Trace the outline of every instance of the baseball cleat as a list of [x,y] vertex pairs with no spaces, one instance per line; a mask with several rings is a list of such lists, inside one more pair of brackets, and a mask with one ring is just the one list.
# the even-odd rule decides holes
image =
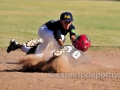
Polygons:
[[26,42],[26,46],[29,47],[37,46],[38,45],[42,43],[43,41],[43,39],[42,38],[38,38],[36,39],[32,39]]
[[9,52],[16,50],[20,48],[20,44],[17,43],[19,42],[17,42],[13,39],[9,41],[11,42],[10,43],[7,49],[7,53],[11,53]]
[[63,52],[61,50],[57,50],[52,54],[55,56],[61,56]]
[[53,54],[55,56],[61,56],[63,52],[64,53],[66,50],[67,52],[67,47],[64,47],[60,48],[60,49],[55,51]]

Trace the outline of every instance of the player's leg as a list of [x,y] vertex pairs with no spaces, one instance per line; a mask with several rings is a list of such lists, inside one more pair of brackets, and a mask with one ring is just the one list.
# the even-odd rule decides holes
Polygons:
[[20,49],[24,52],[26,53],[33,47],[27,47],[26,44],[22,44],[22,45],[18,43],[15,39],[11,39],[9,45],[7,49],[7,53],[10,53],[12,51],[16,51],[14,50]]
[[48,49],[49,45],[49,41],[44,40],[43,43],[39,44],[36,49],[35,54],[40,53],[41,53],[46,50]]
[[27,47],[26,44],[23,43],[21,47],[21,50],[26,53],[28,53],[28,51],[33,47]]
[[35,54],[36,49],[38,46],[39,45],[43,42],[42,38],[38,38],[36,39],[32,39],[26,42],[26,44],[23,44],[21,50],[27,54]]
[[43,43],[42,43],[39,45],[38,46],[35,52],[37,55],[37,53],[41,53],[46,50],[48,49],[50,42],[52,42],[54,38],[53,33],[53,31],[49,30],[46,25],[43,25],[43,26],[39,28],[38,33],[39,37],[43,39]]

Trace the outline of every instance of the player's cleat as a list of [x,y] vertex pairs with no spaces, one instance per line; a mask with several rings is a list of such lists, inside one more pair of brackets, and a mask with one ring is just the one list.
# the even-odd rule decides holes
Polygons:
[[36,39],[32,39],[26,42],[26,46],[29,47],[33,47],[38,45],[42,43],[43,41],[43,39],[42,38],[38,38]]
[[63,50],[57,50],[52,54],[55,56],[61,56],[63,52],[61,51]]
[[11,42],[10,43],[7,49],[7,53],[11,53],[10,52],[18,49],[22,46],[21,45],[17,43],[19,42],[17,42],[13,39],[9,41]]
[[65,47],[62,47],[54,52],[53,55],[58,57],[59,56],[63,55],[61,54],[68,50],[68,48],[64,46]]

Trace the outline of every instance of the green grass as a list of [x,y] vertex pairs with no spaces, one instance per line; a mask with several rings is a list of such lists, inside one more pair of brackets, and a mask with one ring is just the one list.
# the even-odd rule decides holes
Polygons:
[[[85,34],[89,36],[91,40],[91,46],[96,48],[101,47],[112,47],[110,48],[116,47],[120,48],[120,3],[116,1],[93,1],[67,0],[19,0],[0,0],[0,47],[5,48],[8,46],[9,41],[11,38],[15,38],[18,42],[22,43],[27,41],[28,40],[33,38],[37,38],[38,36],[37,31],[38,33],[38,29],[42,24],[51,19],[59,19],[60,14],[65,11],[69,11],[73,14],[74,18],[74,20],[73,24],[74,24],[76,28],[76,32],[78,35],[83,34]],[[68,35],[66,44],[70,44],[70,41]]]

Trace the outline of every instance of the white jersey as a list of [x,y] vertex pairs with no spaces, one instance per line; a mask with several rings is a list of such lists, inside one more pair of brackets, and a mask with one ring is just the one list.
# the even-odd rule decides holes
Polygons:
[[73,64],[74,62],[75,65],[85,63],[91,62],[90,58],[89,58],[81,51],[76,49],[74,46],[70,45],[66,45],[64,46],[67,47],[67,50],[60,56],[65,58],[64,59],[68,60],[67,61],[72,63]]

